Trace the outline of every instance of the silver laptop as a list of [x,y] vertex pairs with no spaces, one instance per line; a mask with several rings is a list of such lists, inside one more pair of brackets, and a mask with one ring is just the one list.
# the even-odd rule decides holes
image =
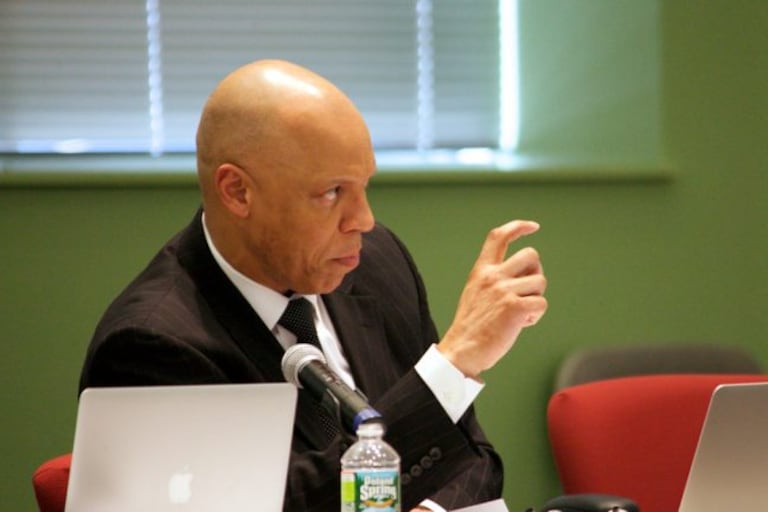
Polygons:
[[296,387],[288,383],[104,388],[91,388],[82,393],[79,404],[65,512],[138,512],[172,511],[177,512],[258,510],[265,512],[282,512],[297,394]]
[[742,384],[726,384],[718,386],[713,394],[689,474],[679,512],[715,512],[768,509],[768,383],[746,383]]

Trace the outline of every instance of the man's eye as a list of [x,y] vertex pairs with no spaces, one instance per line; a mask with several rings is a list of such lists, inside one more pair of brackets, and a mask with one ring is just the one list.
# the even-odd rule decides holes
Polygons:
[[331,189],[330,189],[323,194],[324,198],[332,201],[336,199],[339,193],[340,189],[340,187],[335,187]]

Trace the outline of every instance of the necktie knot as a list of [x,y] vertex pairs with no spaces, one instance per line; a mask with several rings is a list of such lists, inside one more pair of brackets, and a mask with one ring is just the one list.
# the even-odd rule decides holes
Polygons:
[[319,339],[315,327],[313,315],[313,305],[305,297],[300,297],[290,300],[283,314],[278,321],[278,324],[284,327],[293,333],[296,337],[298,343],[309,343],[319,347]]

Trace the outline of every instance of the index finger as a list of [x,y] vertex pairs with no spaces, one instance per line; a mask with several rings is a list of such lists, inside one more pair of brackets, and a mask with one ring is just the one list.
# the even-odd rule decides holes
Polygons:
[[476,263],[498,264],[504,260],[508,248],[511,243],[524,236],[530,235],[538,230],[540,226],[537,222],[524,220],[514,220],[492,229],[487,236]]

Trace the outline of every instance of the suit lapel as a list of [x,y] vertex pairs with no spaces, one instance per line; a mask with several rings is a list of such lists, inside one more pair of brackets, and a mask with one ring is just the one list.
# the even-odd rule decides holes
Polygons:
[[229,280],[215,261],[206,244],[202,228],[201,213],[199,211],[194,220],[183,233],[179,245],[179,260],[192,277],[219,323],[226,328],[232,338],[259,370],[265,381],[277,382],[284,381],[280,367],[283,349],[271,332],[237,289]]
[[[189,272],[219,323],[225,327],[240,348],[257,368],[266,381],[279,382],[284,380],[281,369],[281,361],[284,350],[264,323],[216,263],[206,244],[202,228],[201,211],[199,211],[190,225],[181,235],[178,248],[179,261]],[[384,393],[397,378],[396,369],[386,341],[381,312],[376,299],[372,296],[356,294],[353,287],[355,272],[349,274],[337,291],[322,297],[331,318],[358,388],[373,402]],[[298,435],[310,446],[323,447],[325,442],[317,424],[311,397],[300,390],[295,425]]]
[[[395,368],[390,362],[391,358],[382,324],[382,316],[376,299],[371,296],[353,294],[350,281],[332,293],[322,296],[330,315],[357,386],[372,402],[383,394],[397,377]],[[377,371],[370,371],[373,367]]]
[[[216,263],[206,244],[203,232],[200,211],[191,224],[183,233],[179,245],[179,260],[193,278],[219,323],[223,325],[240,348],[257,368],[264,381],[269,382],[285,382],[281,368],[281,363],[284,350],[272,333]],[[313,400],[304,390],[300,390],[295,421],[296,435],[308,446],[323,447],[327,444],[322,431],[318,429]]]

